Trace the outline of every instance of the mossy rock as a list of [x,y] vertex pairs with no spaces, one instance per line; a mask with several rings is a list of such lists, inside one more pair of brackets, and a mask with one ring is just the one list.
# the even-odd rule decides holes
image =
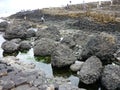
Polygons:
[[51,63],[51,56],[36,56],[35,59],[36,61],[46,63],[48,64]]

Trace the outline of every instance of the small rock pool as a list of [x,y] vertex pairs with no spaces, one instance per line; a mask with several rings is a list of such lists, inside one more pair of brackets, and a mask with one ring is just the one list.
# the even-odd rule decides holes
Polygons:
[[[79,78],[77,77],[75,73],[72,72],[69,68],[69,67],[65,69],[65,68],[58,69],[57,67],[57,69],[52,67],[50,63],[51,62],[46,62],[45,64],[44,60],[37,60],[39,59],[35,57],[33,52],[33,48],[32,47],[29,51],[25,52],[19,52],[16,57],[19,58],[20,61],[25,63],[28,64],[33,64],[35,65],[34,69],[39,70],[40,70],[44,71],[47,77],[62,77],[68,79],[71,83],[73,85],[77,86],[81,88],[85,88],[87,90],[104,90],[100,88],[100,85],[98,81],[97,83],[90,85],[86,85],[82,83],[79,82]],[[1,32],[0,33],[0,47],[4,41],[7,41],[3,38],[3,34],[5,33]],[[3,55],[3,51],[1,47],[0,48],[0,58],[4,57]]]
[[[43,60],[39,61],[36,60],[38,59],[34,56],[33,49],[32,47],[29,51],[25,52],[19,52],[16,57],[20,59],[19,60],[27,64],[32,64],[30,63],[35,64],[35,68],[33,69],[39,70],[37,69],[44,71],[47,77],[54,77],[52,76],[57,77],[55,76],[59,77],[63,77],[69,79],[67,80],[71,80],[70,81],[73,85],[78,86],[79,82],[79,78],[74,75],[69,69],[58,69],[60,70],[53,68],[52,67],[50,63],[44,63]],[[0,47],[4,41],[7,41],[3,38],[3,34],[1,31],[0,36]],[[3,55],[3,51],[1,47],[0,48],[0,58],[5,57]]]
[[[72,85],[73,85],[77,86],[81,88],[85,88],[87,90],[104,90],[106,89],[101,89],[100,86],[99,82],[97,82],[94,84],[90,85],[86,85],[82,83],[79,82],[79,78],[77,77],[75,73],[72,72],[69,68],[69,67],[65,69],[65,68],[58,69],[54,68],[52,68],[51,64],[47,62],[48,63],[43,62],[44,60],[39,61],[34,55],[33,50],[33,49],[32,47],[29,51],[25,52],[19,52],[16,57],[19,58],[19,62],[20,61],[27,64],[33,64],[35,65],[34,69],[39,70],[40,70],[44,71],[47,77],[62,77],[70,81]],[[3,33],[1,31],[0,36],[0,47],[5,40],[3,37]],[[0,48],[0,58],[4,57],[3,55],[3,51],[1,47]]]

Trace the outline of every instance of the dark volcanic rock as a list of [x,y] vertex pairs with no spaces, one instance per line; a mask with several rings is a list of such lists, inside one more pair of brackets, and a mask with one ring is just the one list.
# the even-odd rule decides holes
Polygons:
[[66,45],[71,48],[75,47],[75,42],[73,41],[73,37],[69,36],[65,37],[64,37],[62,41],[61,42],[61,43]]
[[112,31],[110,32],[119,31],[120,25],[120,23],[119,22],[111,23],[103,24],[97,23],[93,21],[87,20],[89,19],[81,18],[80,19],[72,24],[72,26],[79,27],[77,28],[82,29],[90,31],[110,31],[108,32]]
[[76,60],[76,58],[71,49],[67,46],[60,44],[56,47],[55,48],[53,52],[51,57],[51,61],[52,65],[58,67],[62,67],[73,64]]
[[38,21],[42,20],[40,19],[42,15],[43,15],[41,10],[37,9],[38,10],[34,10],[30,11],[32,10],[28,11],[22,11],[10,16],[10,18],[17,18],[24,19],[25,16],[27,20]]
[[106,66],[105,67],[103,71],[101,81],[103,86],[108,90],[120,90],[116,88],[120,88],[120,66],[116,65],[108,65]]
[[3,46],[1,46],[4,51],[4,52],[9,53],[11,53],[17,51],[19,47],[19,45],[11,41],[6,41],[1,45]]
[[89,33],[79,31],[78,33],[74,34],[73,38],[74,42],[78,45],[83,46],[88,42],[91,37],[89,34],[91,33],[87,34]]
[[1,22],[0,25],[0,31],[6,31],[6,30],[8,26],[8,22],[4,21],[5,22]]
[[48,28],[44,29],[39,29],[36,33],[36,35],[37,39],[46,38],[52,39],[58,41],[59,41],[61,36],[60,37],[60,33],[55,26],[49,26]]
[[22,41],[21,43],[20,41],[19,49],[22,50],[29,50],[31,47],[31,45],[29,41]]
[[6,31],[4,35],[4,38],[7,39],[12,39],[19,38],[23,39],[26,38],[26,34],[27,30],[24,26],[20,25],[13,26],[15,25],[10,25]]
[[26,37],[28,38],[32,37],[35,37],[36,36],[36,32],[33,30],[28,30],[27,33]]
[[41,38],[43,39],[38,40],[35,42],[34,51],[34,55],[37,56],[46,56],[51,55],[54,50],[54,49],[56,46],[57,45],[55,41],[51,39],[45,38]]
[[85,60],[89,57],[93,55],[97,56],[98,57],[99,57],[103,64],[106,64],[111,63],[112,59],[114,58],[113,54],[116,52],[117,48],[116,41],[116,37],[114,35],[108,34],[103,32],[102,34],[101,32],[101,34],[90,39],[85,46],[85,47],[82,52],[81,56],[83,60]]
[[120,0],[112,0],[113,2],[113,4],[117,5],[115,4],[120,5]]
[[88,58],[83,65],[81,69],[78,73],[78,75],[80,79],[80,81],[86,84],[91,84],[97,81],[99,78],[101,74],[102,68],[102,64],[100,60],[100,59],[95,56],[91,56],[93,57]]
[[19,37],[18,39],[12,39],[11,42],[18,44],[22,41]]

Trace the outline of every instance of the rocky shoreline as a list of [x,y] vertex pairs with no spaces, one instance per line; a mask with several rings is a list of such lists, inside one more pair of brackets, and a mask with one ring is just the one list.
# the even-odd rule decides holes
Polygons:
[[[99,84],[97,89],[92,89],[94,90],[120,90],[120,54],[119,56],[120,50],[120,31],[119,33],[120,26],[120,22],[104,23],[97,23],[93,21],[87,17],[81,18],[74,18],[58,16],[52,16],[48,14],[45,14],[47,19],[43,24],[40,20],[40,18],[43,12],[37,12],[40,10],[31,11],[21,12],[11,16],[11,17],[7,18],[9,21],[9,23],[6,21],[0,23],[0,31],[4,33],[3,37],[4,37],[6,41],[2,43],[1,47],[4,51],[3,53],[4,57],[0,61],[0,90],[21,90],[23,89],[28,90],[93,90],[86,88],[86,87],[90,85],[97,83]],[[32,47],[35,58],[36,56],[42,59],[48,59],[53,68],[60,69],[58,68],[67,69],[64,67],[70,67],[71,71],[76,73],[80,83],[87,85],[85,87],[80,86],[74,86],[71,81],[65,78],[61,77],[49,77],[41,70],[35,69],[35,63],[27,63],[21,62],[18,58],[14,57],[21,51],[27,51],[31,49]],[[25,20],[22,16],[27,15],[30,20]],[[34,11],[34,17],[32,15]],[[37,30],[35,32],[34,28]]]
[[3,58],[0,63],[0,89],[3,90],[23,90],[21,89],[30,90],[53,90],[51,89],[47,89],[50,88],[54,88],[54,87],[58,89],[59,87],[59,90],[65,89],[70,90],[85,90],[83,89],[78,89],[78,87],[72,86],[71,85],[70,81],[61,77],[55,77],[57,78],[51,77],[47,77],[44,73],[43,71],[34,69],[34,64],[23,64],[23,62],[20,62],[16,57],[12,56],[8,56],[8,57]]

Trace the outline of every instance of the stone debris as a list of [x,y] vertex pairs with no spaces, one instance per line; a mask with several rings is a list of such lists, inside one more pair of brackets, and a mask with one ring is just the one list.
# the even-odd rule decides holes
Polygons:
[[[67,83],[71,85],[70,81],[61,77],[62,78],[56,77],[48,77],[50,78],[46,77],[46,76],[43,71],[34,69],[29,68],[31,67],[24,68],[22,68],[26,66],[22,66],[21,62],[16,58],[14,57],[5,57],[2,61],[1,59],[0,66],[0,90],[24,90],[22,89],[27,90],[52,90],[53,88],[53,90],[63,90],[59,88],[59,85],[63,85]],[[66,87],[69,88],[65,90],[69,90],[70,87]],[[78,90],[80,89],[76,89],[74,90]],[[53,86],[52,88],[50,87]],[[11,58],[11,62],[10,60]],[[3,61],[4,59],[4,63]],[[77,86],[76,88],[78,88]],[[70,90],[72,90],[71,88]],[[7,60],[9,61],[6,61]]]

